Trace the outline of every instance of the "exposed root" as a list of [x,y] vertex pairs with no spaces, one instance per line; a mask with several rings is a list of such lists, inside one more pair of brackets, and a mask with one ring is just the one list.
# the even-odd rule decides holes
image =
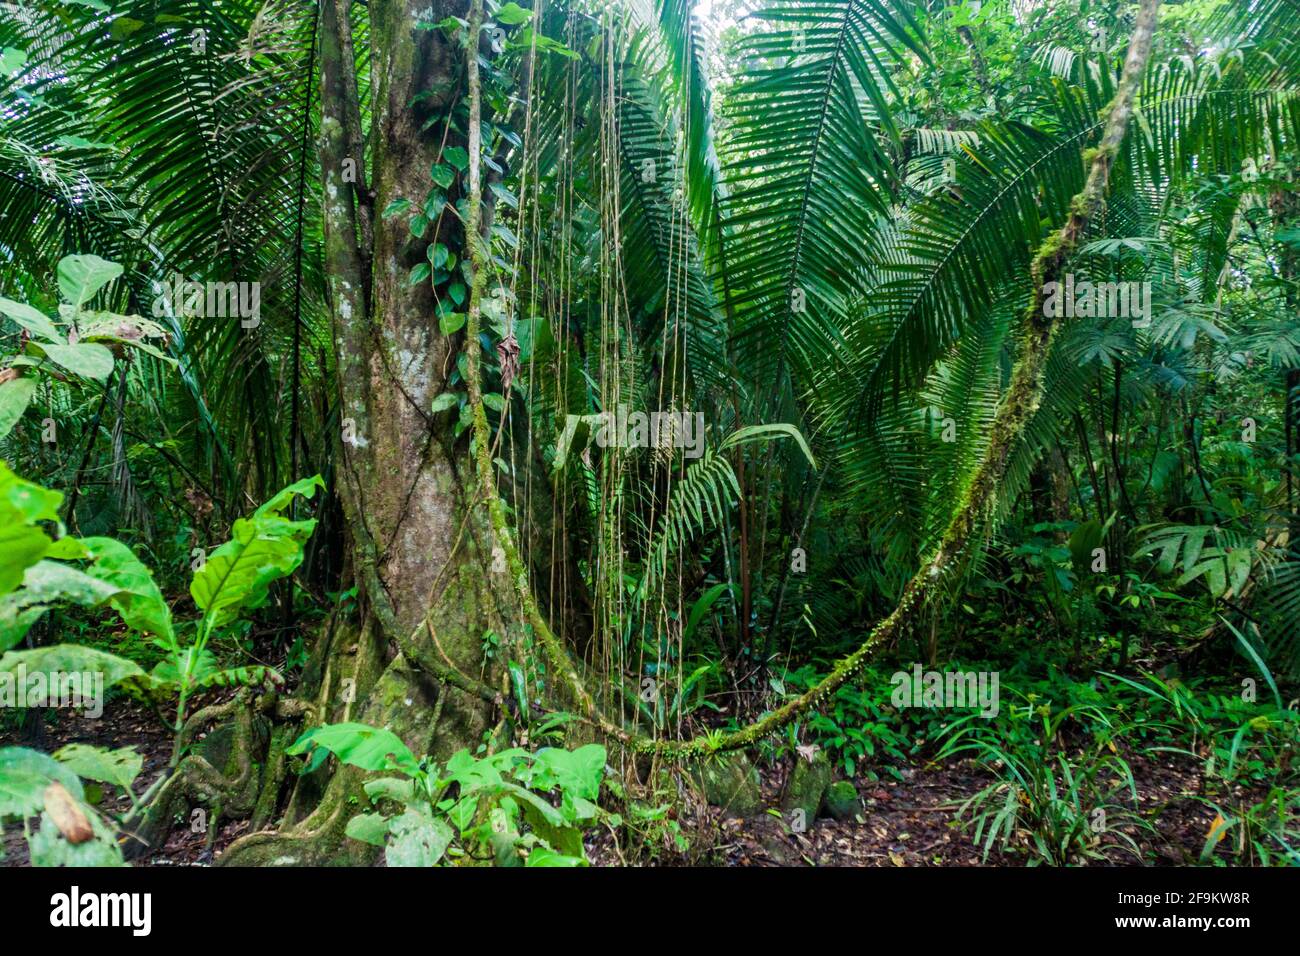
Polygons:
[[284,774],[284,748],[291,737],[289,724],[274,726],[266,743],[260,739],[259,723],[269,719],[296,722],[311,711],[299,701],[280,699],[273,693],[255,697],[250,689],[243,688],[229,701],[200,709],[188,719],[179,736],[181,748],[187,746],[200,731],[217,722],[227,722],[233,731],[229,752],[219,769],[205,754],[191,754],[182,760],[141,812],[126,821],[124,828],[129,835],[123,849],[127,858],[135,859],[159,847],[176,824],[184,822],[195,806],[209,807],[210,815],[204,822],[210,848],[220,818],[237,819],[261,814],[264,820],[274,811]]

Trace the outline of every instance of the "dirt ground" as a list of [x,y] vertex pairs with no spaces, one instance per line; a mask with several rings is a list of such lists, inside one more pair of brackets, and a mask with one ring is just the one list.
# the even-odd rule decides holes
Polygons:
[[[901,769],[901,781],[884,774],[874,781],[861,774],[854,782],[863,800],[862,811],[853,820],[818,819],[798,834],[778,814],[762,813],[747,819],[733,818],[711,807],[687,811],[683,826],[695,849],[680,862],[751,866],[932,866],[1025,865],[1026,855],[994,851],[986,857],[959,821],[955,806],[989,784],[990,778],[970,762],[922,763]],[[1214,810],[1190,798],[1200,787],[1200,763],[1185,755],[1129,753],[1142,810],[1152,814],[1156,834],[1134,833],[1149,864],[1183,865],[1197,862],[1214,819]],[[51,752],[68,743],[78,742],[110,747],[134,746],[144,757],[144,769],[136,785],[141,793],[166,769],[172,742],[157,716],[134,702],[117,700],[98,721],[64,713],[48,728],[44,748]],[[207,836],[185,825],[174,828],[165,845],[136,865],[169,866],[205,865],[248,829],[248,821],[221,822],[209,848]],[[20,825],[5,826],[3,867],[27,864],[27,850]],[[618,865],[622,860],[609,833],[596,832],[588,842],[589,855],[595,865]],[[788,764],[762,768],[764,806],[778,808]],[[104,808],[121,813],[128,808],[127,798],[105,797]],[[1108,863],[1135,865],[1133,854],[1110,853]],[[0,746],[19,743],[14,732],[0,733]],[[655,861],[670,864],[675,861],[666,854]]]

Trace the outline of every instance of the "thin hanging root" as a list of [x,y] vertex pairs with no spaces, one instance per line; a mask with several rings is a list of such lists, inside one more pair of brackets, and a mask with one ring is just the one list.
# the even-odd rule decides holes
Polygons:
[[[1072,201],[1066,223],[1043,244],[1030,267],[1034,290],[1022,321],[1023,343],[1008,389],[993,419],[988,451],[975,472],[935,552],[908,583],[898,605],[870,634],[859,648],[840,660],[819,684],[748,726],[718,737],[698,737],[685,741],[656,740],[624,731],[598,710],[566,651],[542,617],[533,598],[526,569],[515,546],[494,479],[488,451],[489,432],[481,395],[479,343],[480,307],[488,263],[480,233],[482,189],[480,169],[481,90],[477,60],[472,51],[468,59],[470,191],[466,233],[473,268],[465,340],[478,481],[488,505],[493,529],[505,556],[524,611],[551,664],[560,674],[589,721],[636,752],[691,758],[745,747],[782,728],[841,687],[869,661],[877,649],[913,623],[966,549],[976,525],[993,502],[1013,448],[1042,402],[1044,372],[1058,326],[1043,314],[1044,284],[1057,279],[1066,259],[1104,202],[1109,176],[1132,115],[1135,94],[1149,60],[1160,0],[1142,0],[1116,94],[1105,111],[1106,121],[1101,140],[1088,157],[1089,170],[1084,188]],[[469,36],[477,39],[483,16],[482,0],[472,0]]]

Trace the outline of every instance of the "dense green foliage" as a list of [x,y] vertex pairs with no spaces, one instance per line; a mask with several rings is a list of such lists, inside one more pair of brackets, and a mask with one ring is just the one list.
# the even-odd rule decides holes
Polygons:
[[[0,10],[0,653],[0,673],[102,670],[114,707],[167,707],[168,770],[140,794],[141,755],[125,748],[39,747],[60,721],[40,700],[0,721],[22,746],[0,749],[0,817],[23,825],[33,861],[122,862],[114,832],[170,823],[197,801],[270,824],[302,822],[328,775],[354,781],[345,835],[397,864],[585,865],[594,830],[608,829],[623,860],[709,852],[709,834],[682,826],[701,780],[696,764],[651,753],[656,742],[699,740],[693,759],[788,705],[791,719],[751,746],[766,773],[823,752],[846,781],[906,781],[915,767],[945,766],[976,781],[950,809],[985,859],[1050,863],[1156,862],[1167,835],[1146,784],[1172,760],[1202,839],[1196,861],[1300,864],[1300,710],[1300,59],[1295,0],[1191,0],[1163,5],[1130,122],[1113,157],[1097,149],[1118,94],[1139,5],[1088,0],[729,0],[446,4],[395,39],[393,4],[109,0]],[[337,662],[368,640],[435,680],[434,726],[452,689],[488,707],[491,717],[436,754],[359,715],[406,692]],[[1010,388],[1031,346],[1024,309],[1045,292],[1039,270],[1101,164],[1107,193],[1066,254],[1059,315],[1037,395]],[[474,665],[399,599],[392,570],[424,562],[437,570],[426,603],[459,602],[505,578],[509,613],[466,614]],[[924,669],[1000,676],[997,713],[897,703],[890,675]],[[236,703],[269,741],[253,760],[183,772],[199,731]],[[414,42],[446,54],[393,127],[383,55]],[[389,429],[474,488],[424,496],[399,457],[370,462]],[[816,691],[898,606],[909,615],[846,684]],[[415,143],[436,153],[401,194],[378,171]],[[418,342],[381,308],[413,290],[428,297]],[[397,529],[440,509],[450,513],[448,541],[412,540]],[[905,605],[936,553],[951,559],[919,607]],[[81,779],[120,788],[130,809],[96,807]],[[983,462],[1005,452],[1005,470],[986,501],[974,480]],[[372,502],[387,485],[405,490],[394,527]],[[352,290],[339,250],[352,242],[366,271]],[[999,410],[1021,403],[1025,427],[1001,431]],[[970,527],[951,556],[947,534],[969,514]],[[169,776],[198,788],[170,803]],[[331,143],[356,151],[340,173]],[[453,565],[467,550],[482,573]]]

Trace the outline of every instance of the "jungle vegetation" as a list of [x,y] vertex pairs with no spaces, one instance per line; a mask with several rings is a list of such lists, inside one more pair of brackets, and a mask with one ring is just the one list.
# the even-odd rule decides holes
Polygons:
[[[934,772],[956,782],[945,814],[975,858],[1000,862],[1298,864],[1300,628],[1300,4],[1286,0],[24,0],[0,3],[0,729],[0,811],[10,863],[113,865],[152,858],[180,831],[219,864],[571,865],[714,861],[720,815],[778,828],[758,841],[774,859],[816,827],[864,825],[880,807],[872,789]],[[105,700],[91,732],[55,698],[65,675],[96,674]],[[143,737],[121,721],[143,713],[157,728]]]

